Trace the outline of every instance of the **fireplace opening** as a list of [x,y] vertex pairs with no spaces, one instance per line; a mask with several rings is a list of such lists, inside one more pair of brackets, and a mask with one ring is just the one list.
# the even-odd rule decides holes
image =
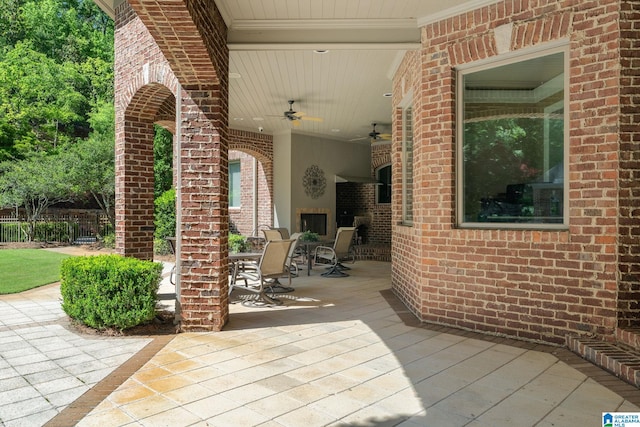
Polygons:
[[316,233],[322,236],[327,234],[327,214],[321,213],[301,213],[300,216],[301,232],[308,231]]

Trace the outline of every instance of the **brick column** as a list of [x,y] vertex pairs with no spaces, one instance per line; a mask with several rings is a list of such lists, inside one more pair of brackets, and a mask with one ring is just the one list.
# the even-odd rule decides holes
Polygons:
[[218,89],[196,88],[183,89],[181,108],[181,145],[180,149],[181,171],[179,195],[182,207],[180,228],[181,250],[181,284],[180,297],[183,331],[201,331],[220,330],[228,320],[228,257],[227,252],[229,225],[228,221],[228,146],[225,121],[220,112],[226,110]]
[[[154,176],[153,169],[153,123],[135,118],[124,119],[123,129],[118,129],[116,141],[116,207],[116,250],[119,254],[147,260],[153,259],[154,208],[153,191]],[[123,122],[116,121],[118,125]]]

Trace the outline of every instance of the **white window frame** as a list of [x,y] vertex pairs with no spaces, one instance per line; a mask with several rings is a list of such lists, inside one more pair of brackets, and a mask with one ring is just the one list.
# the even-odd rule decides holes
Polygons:
[[[457,154],[456,161],[456,225],[460,228],[505,229],[567,229],[569,225],[569,186],[569,131],[570,65],[570,51],[569,41],[565,39],[542,44],[532,48],[524,49],[456,67],[456,150]],[[474,222],[464,221],[464,158],[462,149],[464,140],[464,75],[553,54],[561,52],[564,54],[564,94],[563,98],[564,108],[564,127],[563,134],[564,138],[563,149],[564,174],[563,181],[563,217],[561,223],[526,223]]]
[[[401,225],[413,226],[414,218],[414,180],[415,176],[414,171],[414,161],[415,153],[414,140],[415,116],[413,106],[413,92],[411,89],[404,97],[398,106],[401,110],[401,141],[402,147],[401,156],[401,163],[402,191],[401,196],[402,204]],[[411,144],[411,171],[407,170],[408,156],[408,149],[409,141]],[[411,111],[410,130],[406,126],[406,117],[407,111]],[[411,210],[407,205],[410,198]],[[409,185],[409,171],[411,174],[410,178],[411,183]],[[408,140],[407,136],[411,137]]]
[[[241,198],[242,192],[241,188],[242,178],[242,164],[241,160],[230,160],[229,163],[229,208],[236,209],[241,209]],[[232,185],[232,176],[231,169],[232,165],[238,165],[238,171],[239,177],[238,184],[240,187],[238,192],[239,196],[237,201],[237,205],[231,205],[232,199],[231,195],[233,190]]]

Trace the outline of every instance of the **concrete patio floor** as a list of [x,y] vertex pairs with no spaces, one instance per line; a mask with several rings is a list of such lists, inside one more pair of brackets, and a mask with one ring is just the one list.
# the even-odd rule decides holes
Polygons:
[[575,356],[566,349],[493,337],[438,326],[420,325],[389,292],[390,263],[361,261],[354,264],[348,278],[331,279],[320,277],[320,268],[293,280],[296,292],[280,295],[284,305],[273,308],[244,307],[239,301],[254,295],[234,291],[230,322],[222,332],[132,338],[84,336],[67,329],[65,315],[59,307],[59,287],[53,285],[18,295],[0,296],[0,426],[38,425],[61,426],[408,426],[570,426],[602,425],[601,415],[603,411],[640,412],[640,391]]

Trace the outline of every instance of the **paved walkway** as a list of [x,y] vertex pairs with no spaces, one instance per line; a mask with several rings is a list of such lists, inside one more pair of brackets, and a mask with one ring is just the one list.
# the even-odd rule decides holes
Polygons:
[[564,349],[492,337],[440,327],[421,326],[389,292],[389,263],[357,262],[348,278],[330,279],[320,277],[319,272],[294,279],[295,293],[282,295],[283,305],[276,308],[249,308],[239,302],[254,295],[234,291],[230,325],[219,333],[185,333],[174,336],[139,338],[116,338],[81,336],[68,330],[59,303],[59,287],[51,286],[14,296],[0,296],[0,425],[5,426],[237,426],[476,426],[600,426],[602,411],[640,412],[640,391],[599,370]]

